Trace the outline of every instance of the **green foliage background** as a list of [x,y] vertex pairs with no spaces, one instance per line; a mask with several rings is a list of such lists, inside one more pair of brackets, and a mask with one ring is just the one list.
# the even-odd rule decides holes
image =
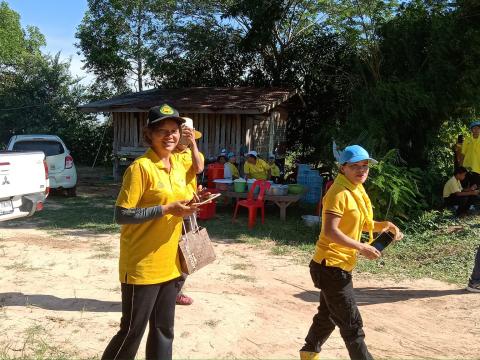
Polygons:
[[[453,145],[458,134],[466,132],[466,125],[475,118],[480,98],[480,2],[473,0],[415,0],[404,2],[393,0],[143,0],[88,0],[88,9],[77,29],[77,47],[86,60],[85,65],[97,78],[90,87],[81,86],[69,73],[69,64],[40,52],[45,40],[39,29],[33,27],[21,28],[18,15],[3,1],[0,7],[0,141],[5,142],[11,134],[21,132],[56,132],[66,139],[79,161],[91,164],[106,127],[104,144],[111,146],[111,126],[74,109],[78,104],[149,86],[163,87],[224,86],[290,87],[300,90],[306,107],[290,109],[287,140],[289,149],[298,154],[297,160],[332,169],[334,164],[331,148],[332,138],[344,146],[353,142],[360,143],[378,158],[385,158],[381,165],[372,171],[371,191],[380,213],[405,218],[426,207],[439,206],[442,185],[453,169]],[[110,148],[101,151],[103,161],[108,161]],[[396,159],[402,162],[392,160],[391,149],[398,149]]]

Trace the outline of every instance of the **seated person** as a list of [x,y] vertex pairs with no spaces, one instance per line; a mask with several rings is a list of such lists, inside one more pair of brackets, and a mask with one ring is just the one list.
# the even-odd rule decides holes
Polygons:
[[226,154],[222,153],[217,157],[217,163],[222,164],[220,165],[224,165],[227,161],[226,156],[227,158]]
[[272,153],[271,155],[270,153],[268,163],[270,167],[272,181],[277,184],[280,183],[280,170],[278,166],[276,165],[275,161],[275,157]]
[[271,174],[270,166],[263,160],[259,158],[257,152],[252,150],[246,154],[247,158],[244,167],[244,174],[246,179],[267,180],[269,179]]
[[234,153],[230,152],[228,155],[228,160],[229,161],[224,164],[224,178],[226,179],[230,179],[234,180],[239,178],[239,171],[236,165],[236,157]]
[[467,169],[463,167],[457,167],[454,172],[454,176],[448,180],[445,184],[443,190],[444,206],[449,207],[457,205],[458,207],[456,214],[458,216],[465,215],[468,211],[470,205],[477,204],[479,191],[475,185],[467,189],[462,189],[461,183],[465,178],[467,174]]

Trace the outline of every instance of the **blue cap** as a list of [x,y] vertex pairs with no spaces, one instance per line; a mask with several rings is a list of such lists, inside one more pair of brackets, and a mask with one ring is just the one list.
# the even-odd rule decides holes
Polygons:
[[475,121],[473,122],[469,125],[469,129],[472,130],[472,128],[476,126],[480,126],[480,121]]
[[228,158],[229,159],[233,157],[235,157],[235,153],[231,152],[229,152],[227,156]]
[[374,159],[370,157],[368,153],[365,149],[358,145],[352,145],[346,147],[340,155],[340,159],[339,160],[340,164],[351,163],[367,160],[373,164],[379,163]]

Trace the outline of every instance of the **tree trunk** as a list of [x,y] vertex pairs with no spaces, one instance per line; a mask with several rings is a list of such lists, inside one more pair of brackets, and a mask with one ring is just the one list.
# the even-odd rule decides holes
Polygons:
[[142,12],[143,10],[141,6],[138,7],[137,20],[137,28],[136,30],[137,44],[136,48],[137,52],[137,75],[138,87],[138,91],[142,91],[143,89],[143,72],[142,49]]

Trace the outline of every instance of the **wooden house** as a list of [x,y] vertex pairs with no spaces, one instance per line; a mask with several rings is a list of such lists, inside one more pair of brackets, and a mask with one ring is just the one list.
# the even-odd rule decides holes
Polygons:
[[241,150],[256,150],[260,156],[266,157],[268,153],[273,152],[275,146],[285,140],[289,107],[303,106],[303,101],[296,90],[275,88],[244,88],[202,88],[156,89],[114,97],[110,99],[97,101],[79,106],[79,111],[88,112],[111,113],[114,131],[113,152],[116,169],[120,160],[128,162],[144,153],[146,146],[143,142],[143,129],[145,125],[149,108],[166,103],[177,109],[181,115],[192,118],[196,129],[204,135],[198,141],[199,150],[205,154],[206,158],[215,158],[223,148],[240,155]]

